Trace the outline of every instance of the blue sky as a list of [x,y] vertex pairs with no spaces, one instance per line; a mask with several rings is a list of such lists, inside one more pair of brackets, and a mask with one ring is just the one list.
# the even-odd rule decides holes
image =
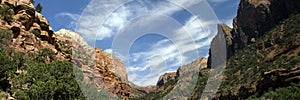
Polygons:
[[[81,33],[90,45],[95,45],[116,56],[124,62],[127,72],[129,80],[141,86],[154,85],[159,77],[161,75],[166,72],[176,71],[179,66],[189,63],[199,57],[207,57],[208,50],[210,42],[217,30],[209,27],[215,23],[224,23],[231,26],[232,20],[236,13],[239,0],[208,0],[208,3],[212,10],[216,15],[218,22],[213,22],[211,17],[207,15],[209,8],[203,8],[199,10],[200,15],[204,15],[202,17],[192,14],[187,10],[195,8],[194,5],[198,3],[202,0],[189,0],[186,3],[184,0],[178,1],[187,8],[184,8],[169,2],[161,0],[148,0],[133,1],[125,3],[120,0],[116,3],[109,4],[108,1],[100,0],[36,0],[36,2],[41,2],[44,8],[42,13],[49,21],[53,29],[56,31],[62,28],[69,29]],[[114,7],[114,10],[108,11],[106,7]],[[101,17],[104,21],[100,22]]]

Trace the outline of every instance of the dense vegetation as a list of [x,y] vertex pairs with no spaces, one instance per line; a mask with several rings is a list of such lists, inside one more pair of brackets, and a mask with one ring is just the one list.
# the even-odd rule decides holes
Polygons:
[[[79,99],[84,99],[84,97],[80,90],[75,78],[73,71],[73,64],[67,61],[55,61],[47,63],[45,62],[45,58],[53,59],[54,54],[51,50],[47,49],[42,49],[39,53],[35,54],[29,54],[21,52],[15,52],[11,49],[6,50],[2,47],[0,47],[0,77],[1,91],[4,92],[9,93],[9,95],[13,95],[18,99],[66,99],[70,98]],[[8,94],[1,93],[2,97],[7,97]]]
[[270,88],[265,94],[258,98],[257,98],[255,94],[254,96],[250,97],[250,99],[257,99],[259,100],[264,99],[262,100],[269,99],[285,100],[300,100],[300,82],[296,84],[294,83],[291,84],[293,85],[286,87],[282,87],[275,89]]

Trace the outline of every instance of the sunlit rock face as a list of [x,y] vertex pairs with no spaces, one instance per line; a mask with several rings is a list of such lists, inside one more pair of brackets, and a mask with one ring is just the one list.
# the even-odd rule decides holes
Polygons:
[[3,6],[7,7],[9,12],[10,12],[10,15],[6,15],[11,17],[11,19],[2,19],[0,20],[2,29],[8,29],[12,30],[13,36],[12,42],[8,45],[9,47],[13,48],[17,51],[34,53],[44,48],[48,48],[52,50],[53,52],[57,53],[57,48],[54,47],[55,43],[55,38],[54,33],[49,23],[44,16],[39,13],[35,11],[33,4],[28,0],[2,0],[1,3]]
[[[58,47],[64,47],[70,46],[73,51],[72,57],[71,61],[82,70],[83,74],[83,81],[89,84],[91,84],[95,85],[97,89],[103,91],[101,90],[107,91],[111,93],[110,95],[119,97],[123,99],[129,98],[132,94],[131,91],[131,87],[128,81],[126,70],[123,63],[117,58],[104,51],[100,48],[96,47],[92,47],[87,44],[87,43],[80,34],[66,29],[62,29],[56,32],[55,31],[56,37],[56,38],[62,41],[68,45],[60,46],[62,45],[58,44]],[[60,51],[65,51],[65,49],[61,48]]]

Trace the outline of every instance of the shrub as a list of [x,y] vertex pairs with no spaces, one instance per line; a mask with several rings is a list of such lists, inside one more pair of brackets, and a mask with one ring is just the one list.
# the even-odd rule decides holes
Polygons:
[[40,62],[41,62],[45,63],[47,58],[48,57],[51,61],[54,60],[55,55],[54,52],[53,52],[48,48],[43,48],[45,49],[41,49],[38,53],[39,54],[35,55],[35,61]]
[[11,30],[3,29],[5,30],[1,29],[3,30],[0,29],[0,43],[4,45],[7,45],[11,42],[13,33],[12,32]]
[[38,3],[35,8],[37,12],[41,13],[41,12],[43,9],[42,5],[39,3]]
[[40,37],[41,34],[39,30],[38,29],[34,29],[34,30],[29,31],[34,34],[36,37]]
[[14,13],[11,9],[11,7],[6,5],[0,5],[0,14],[1,14],[0,18],[3,20],[7,21],[8,22],[12,22],[13,20],[12,16]]
[[[33,54],[33,55],[25,53],[19,52],[14,52],[13,50],[9,50],[10,55],[7,55],[7,50],[6,50],[0,46],[0,93],[0,97],[7,98],[4,94],[9,93],[16,93],[14,98],[23,100],[36,99],[56,100],[59,99],[85,99],[80,89],[78,84],[75,79],[75,75],[73,72],[73,63],[66,61],[54,61],[49,63],[39,62],[33,62],[31,57],[42,56],[50,56],[54,53],[47,49],[43,49],[37,54]],[[16,73],[18,68],[24,68],[26,65],[25,73]],[[88,85],[82,84],[86,87]],[[2,91],[5,92],[3,95]],[[96,97],[101,97],[100,95]]]
[[1,83],[0,88],[3,90],[5,90],[10,87],[9,80],[9,78],[13,76],[13,75],[16,70],[15,64],[16,65],[15,63],[14,65],[14,61],[12,61],[10,57],[6,55],[4,48],[0,47],[0,85]]
[[20,86],[23,84],[29,84],[28,89],[19,89],[17,92],[17,98],[20,99],[30,98],[33,99],[58,99],[79,98],[83,98],[83,95],[75,79],[75,75],[73,72],[73,67],[72,63],[65,61],[55,61],[48,64],[41,63],[30,66],[27,73],[24,73],[24,75],[19,75],[21,76],[17,78],[16,86]]
[[300,98],[299,96],[300,92],[300,83],[294,84],[293,82],[292,85],[287,87],[282,87],[275,89],[269,89],[269,91],[264,94],[260,97],[253,96],[248,99],[257,99],[262,100],[267,99],[271,99],[286,100],[299,100]]

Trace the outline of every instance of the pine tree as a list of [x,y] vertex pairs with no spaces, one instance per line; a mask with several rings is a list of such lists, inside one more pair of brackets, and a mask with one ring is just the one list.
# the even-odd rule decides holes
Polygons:
[[41,4],[39,2],[35,8],[37,12],[41,13],[41,12],[43,8]]

